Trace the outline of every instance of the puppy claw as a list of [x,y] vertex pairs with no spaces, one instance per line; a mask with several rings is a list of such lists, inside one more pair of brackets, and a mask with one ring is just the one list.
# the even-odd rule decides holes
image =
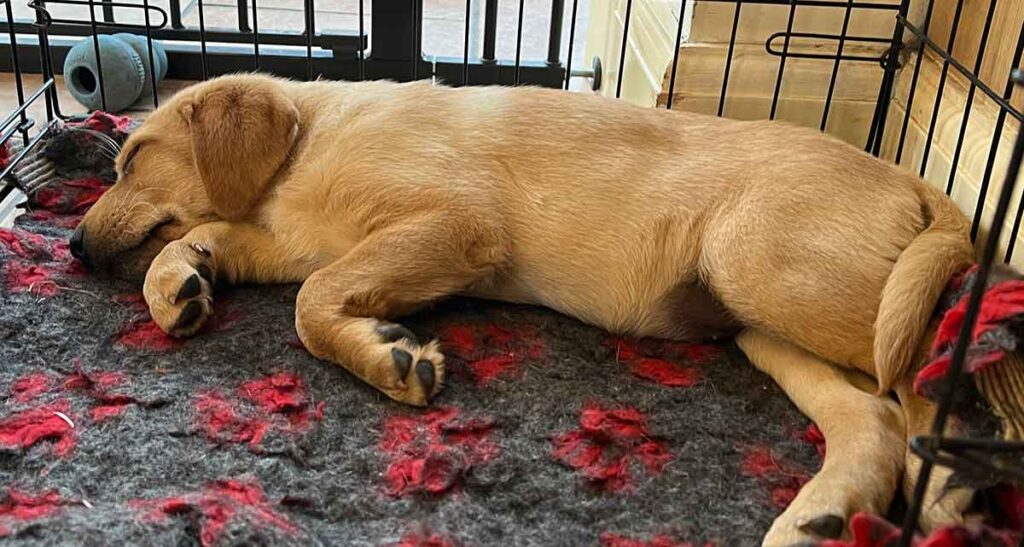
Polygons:
[[208,265],[204,264],[199,264],[196,268],[199,276],[200,276],[208,282],[212,284],[214,280],[212,271]]
[[172,329],[172,332],[187,331],[192,330],[192,328],[204,313],[203,305],[198,300],[192,300],[186,304]]
[[843,518],[839,516],[831,514],[826,514],[810,520],[800,526],[801,530],[808,532],[827,539],[836,539],[840,537],[845,529],[845,522]]
[[420,360],[416,365],[415,371],[425,393],[431,394],[433,391],[435,380],[435,372],[433,363],[428,360]]
[[[404,326],[398,325],[383,325],[376,328],[377,334],[381,336],[385,342],[393,343],[403,339],[414,345],[418,345],[418,340],[414,333]],[[405,374],[400,375],[404,378]]]
[[396,371],[400,379],[404,380],[408,373],[412,365],[412,355],[403,349],[395,347],[391,350],[392,360]]
[[183,283],[175,298],[174,303],[196,297],[201,293],[202,286],[199,274],[193,274]]

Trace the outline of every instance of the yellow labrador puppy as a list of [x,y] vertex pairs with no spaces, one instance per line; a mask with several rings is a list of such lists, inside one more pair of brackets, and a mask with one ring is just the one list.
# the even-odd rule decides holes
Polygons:
[[[908,461],[905,436],[928,426],[931,409],[904,389],[927,341],[930,315],[949,277],[973,261],[968,222],[948,199],[918,178],[816,131],[770,122],[738,122],[695,114],[641,108],[589,95],[530,88],[448,88],[427,83],[298,83],[257,75],[236,75],[212,80],[184,90],[157,110],[129,137],[117,161],[119,181],[88,213],[72,239],[74,253],[97,268],[145,277],[144,294],[154,319],[168,333],[186,337],[211,314],[214,282],[303,283],[296,302],[296,328],[310,353],[343,367],[397,401],[425,406],[444,384],[444,358],[435,342],[422,343],[393,320],[452,294],[544,305],[616,333],[687,341],[734,333],[754,365],[772,376],[824,433],[829,447],[822,470],[771,528],[764,544],[779,545],[842,534],[850,514],[886,511]],[[956,520],[964,495],[926,505],[925,527]],[[876,394],[900,390],[901,403]]]

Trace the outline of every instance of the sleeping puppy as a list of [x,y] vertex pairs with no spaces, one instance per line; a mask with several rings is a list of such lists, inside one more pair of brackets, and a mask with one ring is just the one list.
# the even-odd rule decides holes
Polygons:
[[[973,261],[968,222],[949,200],[914,176],[816,131],[770,122],[740,122],[689,113],[649,109],[588,95],[533,88],[448,88],[427,83],[298,83],[257,75],[221,77],[186,89],[158,109],[128,138],[117,160],[118,181],[85,217],[70,243],[75,255],[98,270],[144,278],[144,296],[159,327],[176,336],[192,335],[212,312],[214,283],[303,283],[296,302],[296,329],[310,353],[344,368],[397,401],[424,406],[444,385],[444,358],[435,341],[422,341],[395,320],[455,293],[546,306],[615,333],[689,341],[732,334],[756,366],[773,377],[824,433],[829,447],[822,469],[771,527],[764,544],[783,545],[843,534],[849,517],[857,511],[886,512],[907,462],[906,437],[927,429],[933,409],[906,389],[927,344],[930,315],[948,279]],[[944,475],[938,472],[921,522],[927,528],[957,520],[966,497],[955,492],[935,501]],[[899,391],[900,403],[878,394]]]

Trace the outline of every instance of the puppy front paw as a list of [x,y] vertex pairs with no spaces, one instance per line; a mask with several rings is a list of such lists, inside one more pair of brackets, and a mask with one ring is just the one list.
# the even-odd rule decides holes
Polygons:
[[394,400],[416,406],[425,406],[442,389],[445,371],[443,354],[439,350],[436,340],[421,346],[412,332],[400,325],[382,324],[374,330],[379,339],[382,358],[380,389]]
[[214,271],[211,253],[202,244],[179,241],[168,244],[154,260],[147,273],[143,289],[143,293],[153,319],[164,332],[174,337],[184,337],[192,335],[202,326],[213,311],[212,293],[214,280]]

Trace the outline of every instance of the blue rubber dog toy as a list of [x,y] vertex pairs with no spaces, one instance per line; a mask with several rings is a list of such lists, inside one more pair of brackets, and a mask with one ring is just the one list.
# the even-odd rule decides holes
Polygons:
[[[145,94],[151,94],[151,78],[154,74],[158,85],[167,74],[167,55],[162,45],[153,41],[153,66],[151,66],[146,37],[121,32],[120,34],[98,36],[101,66],[106,98],[106,111],[115,113],[129,108]],[[91,37],[79,42],[69,51],[64,64],[65,84],[69,92],[77,101],[90,110],[104,110],[99,87],[99,71],[97,67],[95,45]]]

